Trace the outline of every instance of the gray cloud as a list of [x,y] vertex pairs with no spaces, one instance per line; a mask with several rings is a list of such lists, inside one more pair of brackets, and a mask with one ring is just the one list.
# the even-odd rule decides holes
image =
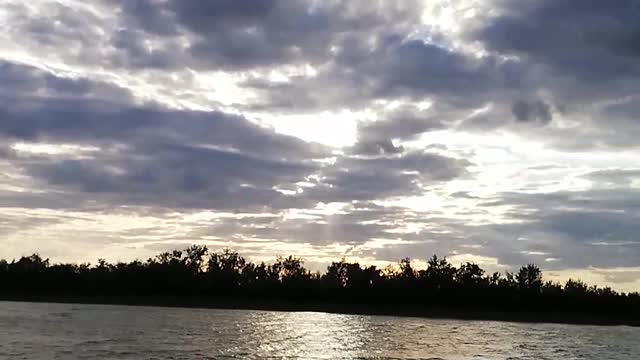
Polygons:
[[[64,61],[109,68],[123,67],[138,71],[161,69],[165,71],[188,68],[211,70],[260,70],[243,85],[258,94],[258,100],[238,107],[265,112],[301,112],[365,108],[378,99],[422,100],[429,98],[438,104],[459,109],[456,114],[443,112],[440,118],[451,122],[466,119],[459,130],[490,131],[500,128],[523,132],[558,148],[588,149],[594,146],[631,147],[637,131],[637,116],[611,108],[592,108],[600,99],[615,100],[639,92],[636,43],[638,10],[633,0],[606,4],[577,1],[533,1],[524,6],[508,1],[497,0],[491,3],[498,10],[475,21],[475,27],[463,33],[468,39],[480,41],[491,53],[481,57],[453,48],[441,34],[429,33],[426,40],[410,34],[420,28],[421,4],[412,1],[398,4],[333,1],[317,2],[302,0],[287,2],[273,0],[247,5],[227,1],[199,3],[149,0],[139,1],[103,0],[93,9],[46,2],[47,11],[35,12],[24,6],[10,6],[11,24],[7,29],[17,41],[20,33],[29,33],[22,42],[35,52],[49,48]],[[547,124],[554,118],[552,108],[583,123],[571,142],[559,129],[525,129],[511,126],[506,116],[512,112],[521,123]],[[273,65],[314,64],[319,75],[290,77],[288,82],[270,82],[265,76]],[[388,138],[362,142],[362,151],[392,153],[401,150]],[[617,142],[607,131],[612,120],[618,133],[630,134]],[[467,119],[473,111],[488,104],[494,105],[491,112]],[[553,101],[539,100],[540,94]],[[585,107],[591,107],[585,120]],[[415,128],[416,135],[426,129]],[[569,26],[564,20],[574,18]],[[407,129],[407,123],[396,125]]]
[[[616,168],[631,155],[611,164],[585,155],[579,171],[564,151],[593,151],[615,158],[612,150],[635,151],[640,134],[637,100],[640,88],[639,14],[635,1],[561,0],[512,1],[488,0],[493,11],[481,12],[473,19],[455,19],[462,26],[460,34],[437,33],[435,24],[422,24],[422,2],[277,0],[258,1],[104,0],[81,6],[73,2],[44,1],[37,6],[5,3],[0,45],[8,45],[7,56],[38,64],[39,68],[0,60],[0,210],[11,219],[0,223],[2,235],[39,230],[78,220],[62,218],[67,211],[106,215],[127,210],[175,224],[176,218],[205,210],[252,214],[191,221],[173,232],[154,225],[97,234],[89,241],[130,245],[138,241],[151,248],[217,238],[250,245],[253,252],[266,252],[270,242],[308,245],[316,250],[337,243],[348,246],[346,254],[393,261],[408,255],[424,259],[434,253],[443,255],[468,254],[497,258],[501,264],[515,266],[532,261],[551,269],[638,266],[640,197],[636,188],[638,170]],[[358,121],[356,142],[341,151],[277,133],[274,129],[259,125],[249,116],[330,113],[345,110],[376,112],[377,121]],[[502,179],[521,152],[516,143],[504,144],[514,151],[473,143],[478,134],[508,141],[513,133],[541,146],[541,156],[557,156],[557,168],[537,167],[536,173]],[[203,73],[233,75],[246,98],[232,99],[231,111],[201,111],[167,107],[155,94],[177,106],[217,107],[205,91],[226,92],[225,87],[207,83]],[[381,205],[381,201],[423,196],[443,202],[429,211]],[[578,191],[541,192],[569,173],[576,175],[575,181],[592,187]],[[417,148],[415,140],[432,131],[443,131],[443,149]],[[15,143],[71,145],[60,153],[15,148]],[[315,208],[334,201],[344,205],[341,211],[329,215]],[[628,275],[606,275],[609,282],[629,282]],[[47,210],[47,216],[23,215]],[[385,239],[385,245],[372,245],[374,239]],[[470,50],[473,46],[484,49],[481,55]],[[299,72],[288,74],[290,64]]]
[[92,89],[109,87],[91,81],[60,78],[52,74],[24,66],[5,64],[0,69],[0,77],[9,78],[23,92],[20,98],[7,96],[0,107],[3,120],[0,124],[0,135],[9,141],[47,142],[97,145],[102,150],[82,159],[51,159],[45,156],[13,157],[24,173],[60,189],[84,192],[118,203],[177,206],[222,207],[276,206],[283,196],[271,188],[279,184],[295,182],[317,169],[311,159],[329,156],[327,149],[320,145],[307,143],[292,137],[277,134],[271,129],[260,127],[241,117],[215,112],[178,111],[168,110],[156,105],[141,105],[94,99]]
[[[327,155],[327,149],[320,145],[307,143],[290,136],[276,135],[274,130],[256,125],[244,118],[219,112],[205,112],[170,110],[156,104],[137,104],[127,91],[114,85],[82,79],[63,78],[31,67],[6,63],[0,64],[0,78],[9,78],[13,88],[21,89],[20,98],[8,91],[1,93],[4,97],[0,110],[4,120],[0,125],[0,134],[6,137],[24,140],[82,141],[98,141],[123,142],[132,141],[139,137],[149,137],[171,143],[185,143],[216,146],[238,151],[242,150],[254,154],[266,155],[272,158],[288,158],[295,157],[299,159],[320,158]],[[113,92],[117,96],[105,96]]]
[[[365,1],[327,1],[295,0],[291,1],[271,0],[245,4],[232,1],[199,2],[143,0],[134,2],[118,0],[104,0],[96,4],[101,11],[113,13],[118,31],[101,39],[103,48],[109,48],[106,59],[94,58],[102,64],[119,67],[170,69],[188,66],[192,68],[241,71],[247,69],[286,64],[322,63],[331,58],[332,47],[343,42],[349,33],[364,37],[391,28],[402,28],[419,21],[419,2],[411,0],[396,4],[381,2],[373,3]],[[41,17],[30,13],[25,9],[13,9],[26,20],[19,23],[22,29],[33,27],[46,28],[55,36],[63,36],[53,24],[57,16]],[[85,53],[96,53],[100,50],[83,42]],[[150,50],[145,41],[151,38],[155,40],[154,48]],[[85,28],[96,28],[84,23],[77,23]],[[76,59],[80,54],[67,54]]]
[[585,178],[595,181],[599,185],[605,184],[605,186],[610,185],[618,187],[627,187],[631,186],[634,181],[640,181],[640,170],[636,169],[610,169],[608,170],[601,170],[588,173],[584,175]]
[[[511,206],[509,217],[521,222],[509,224],[487,226],[486,229],[476,228],[473,236],[479,236],[489,228],[506,236],[502,242],[511,243],[510,247],[521,250],[546,253],[545,257],[562,259],[560,261],[546,264],[549,268],[582,268],[592,266],[605,268],[619,266],[637,266],[640,253],[640,239],[636,236],[640,230],[639,224],[640,194],[637,190],[619,188],[603,190],[563,191],[542,194],[512,193],[501,194],[498,201],[483,204],[483,206]],[[514,264],[527,259],[526,254],[517,254],[517,251],[501,253],[503,263]],[[491,251],[497,248],[492,246]]]
[[[512,98],[512,112],[520,122],[546,124],[555,118],[554,110],[568,120],[580,124],[570,129],[553,127],[528,130],[530,135],[556,148],[585,151],[595,148],[629,148],[637,145],[632,139],[638,136],[637,114],[634,109],[634,97],[640,90],[639,81],[640,73],[638,43],[640,31],[640,11],[635,0],[628,0],[612,2],[570,0],[555,1],[545,0],[530,1],[525,4],[512,1],[496,0],[491,3],[497,10],[476,20],[473,27],[466,29],[467,40],[480,42],[490,53],[517,58],[520,63],[526,65],[531,82],[527,81],[528,95]],[[538,100],[542,93],[547,100]]]
[[358,126],[358,141],[352,150],[357,154],[373,155],[402,153],[405,149],[400,145],[394,145],[393,140],[401,140],[403,141],[415,139],[421,134],[430,131],[444,129],[446,125],[442,118],[447,116],[439,112],[428,110],[421,110],[414,106],[405,105],[396,109],[384,111],[380,111],[382,118],[376,121],[360,122]]
[[[365,158],[342,156],[332,165],[321,165],[313,160],[332,156],[326,147],[277,134],[271,129],[260,127],[241,117],[218,112],[204,112],[166,109],[155,104],[138,104],[130,97],[126,103],[95,99],[93,88],[117,87],[79,79],[66,79],[27,66],[6,65],[2,67],[25,91],[22,97],[6,101],[0,108],[5,120],[0,124],[0,134],[8,140],[59,142],[97,145],[101,150],[81,159],[54,159],[44,156],[18,157],[14,159],[25,174],[58,191],[80,192],[112,204],[209,208],[245,209],[305,207],[320,202],[381,199],[385,197],[419,193],[424,186],[434,182],[447,181],[464,174],[467,162],[429,153],[413,152],[394,157]],[[297,196],[282,195],[276,188],[295,188],[294,184],[314,174],[320,175],[317,186]]]
[[290,207],[294,202],[285,200],[284,196],[270,188],[280,184],[298,181],[315,168],[305,164],[261,159],[235,153],[177,145],[155,145],[131,149],[123,153],[116,152],[110,156],[102,156],[89,160],[67,160],[32,163],[25,166],[26,173],[35,178],[44,180],[50,186],[69,191],[84,193],[98,200],[113,204],[158,206],[184,208],[250,209],[275,208],[281,206]]
[[609,272],[600,270],[596,270],[595,273],[603,275],[607,281],[615,284],[628,283],[636,281],[640,276],[640,271],[636,271],[614,272]]
[[513,104],[512,111],[518,122],[538,122],[542,124],[547,124],[552,120],[553,116],[549,105],[539,100],[538,101],[528,102],[520,99]]
[[635,0],[627,0],[612,2],[569,0],[556,1],[552,0],[539,0],[522,4],[511,1],[497,1],[501,13],[475,32],[475,37],[483,42],[493,50],[525,57],[549,66],[561,76],[570,75],[592,83],[605,79],[609,81],[640,74],[637,59],[640,54],[638,44],[640,11]]
[[425,192],[427,186],[465,176],[467,172],[467,167],[471,165],[467,160],[450,158],[433,153],[418,151],[412,151],[400,155],[371,157],[353,156],[348,156],[338,159],[334,165],[321,170],[318,175],[322,180],[313,188],[306,191],[306,196],[325,202],[340,202],[356,200],[365,201],[410,195],[418,195]]
[[[251,108],[279,110],[330,108],[360,108],[376,100],[391,100],[396,99],[420,101],[431,98],[444,105],[461,107],[470,110],[482,106],[488,101],[497,100],[506,89],[517,90],[526,85],[526,70],[517,62],[491,56],[479,57],[449,49],[440,45],[392,34],[385,34],[376,38],[373,46],[366,47],[357,41],[338,47],[333,61],[325,66],[317,76],[311,78],[305,77],[290,78],[288,83],[273,83],[261,79],[244,83],[247,88],[265,92],[262,102],[251,104]],[[325,88],[331,88],[332,92],[325,92]]]

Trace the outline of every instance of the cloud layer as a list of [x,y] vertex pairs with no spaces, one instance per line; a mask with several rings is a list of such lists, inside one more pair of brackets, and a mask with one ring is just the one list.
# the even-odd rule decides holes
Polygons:
[[100,257],[131,258],[194,242],[237,248],[258,259],[284,253],[299,253],[320,267],[331,257],[348,256],[378,265],[407,256],[423,259],[436,252],[456,259],[479,261],[500,271],[531,261],[559,274],[580,274],[625,289],[639,288],[640,244],[638,233],[640,171],[636,165],[640,86],[640,9],[635,1],[536,0],[525,3],[508,0],[467,0],[459,2],[266,0],[257,2],[152,0],[40,1],[29,3],[9,1],[0,6],[0,201],[2,256],[11,257],[36,250],[55,259],[85,261]]

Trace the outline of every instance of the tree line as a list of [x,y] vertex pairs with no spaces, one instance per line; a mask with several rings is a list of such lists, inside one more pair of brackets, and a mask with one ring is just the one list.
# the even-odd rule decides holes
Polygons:
[[129,296],[147,297],[162,296],[209,299],[222,297],[272,301],[283,300],[301,302],[307,301],[387,307],[439,308],[472,309],[505,312],[549,312],[565,314],[611,316],[640,320],[640,293],[619,293],[608,287],[589,286],[578,280],[570,280],[563,284],[543,280],[543,272],[533,264],[521,267],[516,273],[486,273],[478,264],[466,263],[456,267],[444,258],[433,256],[422,271],[413,268],[410,258],[403,259],[395,266],[380,269],[375,266],[364,266],[344,259],[331,263],[323,273],[309,271],[300,257],[279,257],[272,263],[254,263],[233,251],[211,252],[204,246],[194,245],[186,249],[162,253],[145,261],[120,262],[113,264],[101,259],[97,264],[53,264],[36,254],[11,261],[0,260],[0,298],[56,297],[108,297]]

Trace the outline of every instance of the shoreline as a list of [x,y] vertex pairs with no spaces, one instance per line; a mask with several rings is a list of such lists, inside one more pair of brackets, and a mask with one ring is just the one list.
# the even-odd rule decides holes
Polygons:
[[420,307],[413,305],[403,307],[360,304],[351,304],[314,301],[304,301],[265,299],[228,298],[216,297],[186,297],[155,296],[151,298],[147,296],[0,296],[0,301],[13,302],[67,304],[92,305],[109,305],[195,309],[245,310],[291,312],[318,312],[335,314],[385,316],[478,321],[492,321],[539,324],[543,323],[577,325],[608,326],[623,326],[640,327],[640,320],[625,318],[618,316],[613,317],[543,311],[532,312],[512,311],[503,311],[488,309],[464,309],[452,307]]

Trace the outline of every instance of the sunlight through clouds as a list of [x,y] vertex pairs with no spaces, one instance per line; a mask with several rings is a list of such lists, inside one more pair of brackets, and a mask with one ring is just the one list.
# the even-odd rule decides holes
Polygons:
[[[623,289],[637,286],[640,180],[638,160],[640,69],[636,40],[638,28],[626,8],[628,1],[587,6],[578,1],[537,0],[531,3],[485,0],[333,1],[291,0],[238,6],[233,2],[199,2],[190,6],[179,0],[9,1],[0,4],[0,214],[8,220],[0,222],[0,257],[12,258],[35,250],[55,260],[83,262],[103,258],[127,260],[194,243],[241,250],[251,258],[266,260],[289,253],[303,256],[318,269],[343,256],[382,266],[410,255],[419,264],[435,253],[455,261],[473,261],[502,271],[533,261],[562,279],[572,274]],[[566,17],[575,19],[573,32],[562,31]]]

